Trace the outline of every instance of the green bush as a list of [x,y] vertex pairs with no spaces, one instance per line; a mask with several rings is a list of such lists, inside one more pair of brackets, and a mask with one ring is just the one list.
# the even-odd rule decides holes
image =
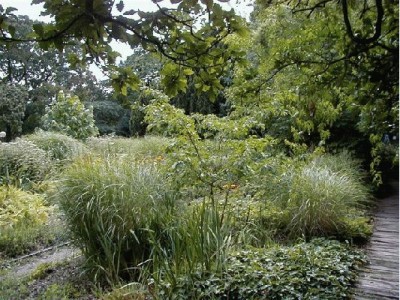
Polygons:
[[87,152],[86,146],[81,142],[69,136],[60,133],[41,131],[43,130],[37,130],[34,134],[28,135],[22,138],[31,142],[41,149],[47,152],[49,157],[54,160],[63,162],[72,160],[77,157]]
[[98,130],[94,123],[93,112],[92,108],[85,108],[77,96],[64,96],[64,92],[60,91],[57,97],[57,101],[50,106],[46,108],[46,113],[42,118],[42,127],[44,130],[60,132],[78,139],[85,139],[92,136],[96,136],[98,134]]
[[36,247],[38,242],[51,237],[45,235],[45,228],[48,222],[49,214],[54,208],[46,206],[42,196],[26,192],[12,186],[0,186],[0,253],[9,256],[14,256],[28,251]]
[[18,139],[14,142],[10,143],[0,143],[0,181],[3,183],[12,183],[18,186],[25,187],[30,187],[31,183],[35,183],[43,181],[50,171],[51,171],[52,165],[51,161],[46,152],[38,147],[34,143],[24,140]]
[[350,297],[350,288],[356,278],[358,267],[365,262],[364,256],[359,252],[335,241],[317,239],[307,243],[302,243],[289,247],[276,247],[269,249],[260,249],[254,248],[233,253],[227,258],[225,271],[218,273],[197,272],[183,276],[173,285],[166,280],[157,286],[159,295],[163,299],[165,294],[174,295],[171,299],[304,299],[345,299]]
[[123,279],[136,279],[140,274],[139,265],[148,259],[152,250],[151,245],[151,240],[157,237],[165,228],[170,219],[174,209],[174,202],[165,183],[165,179],[154,164],[138,164],[120,157],[110,156],[102,158],[88,156],[78,160],[68,167],[62,175],[62,179],[58,183],[58,188],[54,197],[59,200],[74,240],[85,256],[88,270],[99,280],[104,279],[111,283],[116,283]]

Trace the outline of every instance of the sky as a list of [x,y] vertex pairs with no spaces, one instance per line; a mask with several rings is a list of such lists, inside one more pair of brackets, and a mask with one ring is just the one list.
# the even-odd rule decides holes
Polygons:
[[[18,9],[17,14],[28,15],[32,19],[36,20],[36,19],[45,21],[50,19],[44,17],[40,17],[40,13],[43,5],[31,5],[31,0],[0,0],[0,4],[5,8],[8,7],[14,7]],[[226,3],[219,2],[226,9],[234,8],[239,14],[245,17],[248,17],[251,11],[251,6],[247,4],[253,2],[250,0],[231,0]],[[143,11],[152,11],[157,9],[156,5],[150,0],[124,0],[125,7],[128,9],[139,9]],[[165,0],[160,4],[165,5],[171,1]]]
[[[19,15],[26,15],[33,20],[37,20],[47,22],[51,20],[48,16],[40,16],[40,11],[41,13],[43,5],[31,5],[31,0],[0,0],[0,3],[4,9],[11,6],[19,10],[14,12],[14,14]],[[223,8],[229,10],[232,8],[242,17],[249,18],[252,8],[251,4],[254,0],[231,0],[226,3],[219,2]],[[153,11],[157,9],[157,6],[150,0],[124,0],[125,10],[134,9],[139,9],[143,11]],[[131,49],[128,45],[115,42],[111,42],[111,46],[121,54],[121,59],[124,59],[132,53]],[[101,78],[102,76],[101,72],[96,66],[92,66],[91,70],[95,73],[96,77]],[[159,4],[166,7],[170,2],[169,0],[165,0]]]

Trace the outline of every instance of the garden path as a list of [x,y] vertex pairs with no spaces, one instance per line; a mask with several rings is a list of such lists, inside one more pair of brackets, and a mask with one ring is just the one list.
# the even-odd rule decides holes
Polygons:
[[399,182],[392,183],[393,193],[391,196],[377,200],[377,207],[374,217],[374,232],[369,243],[366,248],[366,252],[368,257],[368,263],[362,272],[357,283],[354,297],[356,300],[367,299],[387,300],[388,299],[399,299]]

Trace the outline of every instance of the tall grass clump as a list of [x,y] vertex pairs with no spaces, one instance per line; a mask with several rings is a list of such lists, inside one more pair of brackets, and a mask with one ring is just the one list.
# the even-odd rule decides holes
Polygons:
[[45,201],[41,195],[30,193],[10,185],[11,186],[0,186],[0,255],[14,256],[28,251],[34,248],[39,240],[47,238],[44,233],[44,228],[47,224],[49,218],[49,214],[52,212],[53,208],[45,205]]
[[[327,156],[323,156],[287,169],[275,180],[276,186],[270,189],[270,199],[275,202],[282,211],[285,219],[280,221],[282,228],[286,235],[293,238],[302,237],[308,238],[322,236],[335,236],[339,238],[350,238],[354,235],[367,235],[370,231],[370,226],[366,224],[368,220],[365,216],[365,206],[370,196],[368,190],[362,181],[363,176],[357,168],[358,163],[352,161],[349,156]],[[359,218],[357,223],[349,221],[355,218]]]
[[52,160],[60,162],[62,164],[66,162],[71,161],[75,158],[83,154],[88,152],[87,148],[82,142],[75,139],[71,137],[61,133],[51,132],[41,130],[37,130],[34,134],[31,134],[23,137],[23,139],[31,142],[41,149],[45,151]]
[[221,220],[221,212],[218,207],[206,201],[187,207],[187,208],[165,231],[163,236],[164,242],[160,243],[154,240],[153,247],[152,260],[153,266],[151,276],[155,283],[157,292],[162,299],[180,299],[179,296],[183,277],[186,285],[194,287],[199,273],[216,274],[220,274],[225,268],[229,253],[234,245],[228,223]]
[[90,149],[94,152],[103,155],[121,155],[130,157],[132,159],[142,159],[148,157],[154,157],[159,156],[164,154],[166,149],[168,145],[168,140],[161,137],[149,136],[144,138],[132,138],[110,137],[92,138],[88,139],[87,144]]
[[11,183],[20,187],[29,188],[32,183],[37,183],[43,181],[50,172],[52,167],[51,161],[46,152],[38,147],[32,142],[20,139],[18,139],[14,142],[10,143],[0,143],[0,181],[3,183]]
[[88,270],[99,280],[103,279],[111,283],[117,283],[121,280],[136,279],[141,275],[140,266],[148,260],[152,251],[151,240],[162,240],[160,236],[168,224],[173,218],[175,201],[167,187],[165,178],[158,170],[155,164],[140,164],[118,157],[101,157],[87,156],[76,161],[65,170],[59,183],[57,191],[54,197],[59,200],[61,208],[64,213],[73,238],[86,258]]

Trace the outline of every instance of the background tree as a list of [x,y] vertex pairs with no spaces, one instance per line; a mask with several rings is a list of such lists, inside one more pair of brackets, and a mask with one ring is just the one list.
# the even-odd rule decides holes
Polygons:
[[22,122],[24,115],[25,110],[26,100],[28,96],[26,89],[22,86],[16,86],[5,84],[0,84],[0,131],[5,131],[6,133],[5,141],[10,141],[20,134],[22,130]]
[[[42,50],[34,41],[28,41],[23,43],[18,43],[0,44],[0,80],[5,83],[17,84],[25,87],[28,91],[29,96],[25,105],[26,107],[22,128],[22,133],[29,133],[39,126],[41,117],[44,115],[46,107],[61,89],[68,90],[76,95],[85,102],[89,102],[106,99],[104,87],[98,84],[96,78],[88,68],[88,66],[83,64],[77,64],[72,70],[71,65],[70,56],[80,52],[79,46],[70,46],[66,47],[64,52],[60,52],[56,49]],[[27,16],[18,16],[12,15],[9,19],[9,23],[15,26],[14,37],[22,39],[31,32],[34,21],[30,20]]]
[[[319,146],[331,151],[344,147],[354,151],[370,165],[374,180],[377,184],[381,184],[381,172],[388,165],[382,166],[383,160],[390,162],[398,160],[397,151],[387,151],[387,147],[382,143],[385,136],[394,137],[398,135],[398,3],[375,1],[365,1],[353,2],[351,6],[345,1],[267,1],[257,1],[256,11],[253,16],[254,28],[252,37],[248,41],[236,40],[235,44],[251,44],[250,55],[252,65],[236,70],[235,85],[230,91],[231,98],[235,105],[235,116],[252,115],[259,123],[260,132],[271,134],[279,138],[288,145],[302,144],[312,150]],[[347,22],[351,22],[351,31]]]
[[[187,87],[187,78],[192,75],[197,82],[196,90],[206,90],[210,97],[216,97],[221,87],[219,79],[227,67],[227,63],[233,57],[242,55],[222,46],[224,41],[231,33],[243,31],[243,23],[240,17],[236,16],[233,11],[224,11],[219,4],[211,0],[193,1],[171,1],[176,4],[175,8],[169,8],[161,7],[160,1],[153,1],[158,7],[158,11],[149,13],[138,10],[125,11],[123,1],[109,1],[79,0],[71,3],[59,0],[36,0],[32,3],[43,3],[45,9],[44,13],[55,18],[54,22],[45,25],[37,23],[33,27],[36,35],[36,39],[42,48],[47,49],[53,46],[62,51],[68,44],[79,44],[82,50],[81,54],[73,57],[73,61],[106,61],[114,89],[118,92],[126,95],[128,87],[133,88],[138,88],[138,76],[129,68],[114,67],[116,54],[111,48],[109,44],[112,39],[129,44],[133,49],[140,45],[147,51],[159,53],[169,61],[163,66],[161,81],[167,94],[174,96],[180,91],[185,91]],[[15,29],[10,22],[10,9],[1,9],[2,18],[0,42],[9,44],[23,40],[15,37]]]

